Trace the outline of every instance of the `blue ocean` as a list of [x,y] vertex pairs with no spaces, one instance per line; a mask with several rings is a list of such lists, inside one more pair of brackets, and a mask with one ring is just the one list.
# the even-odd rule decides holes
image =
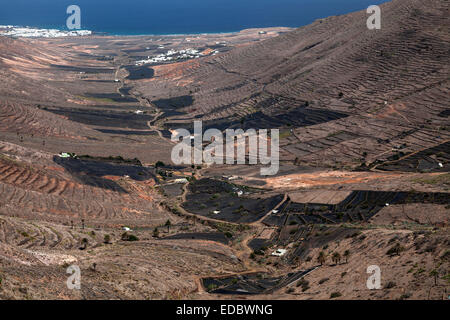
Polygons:
[[124,0],[0,0],[0,25],[12,25],[48,28],[66,29],[67,7],[73,4],[78,5],[81,9],[81,17],[82,29],[86,29],[116,35],[171,34],[232,32],[248,28],[285,26],[290,27],[297,27],[309,24],[315,20],[333,15],[338,15],[365,9],[370,5],[386,2],[386,0]]

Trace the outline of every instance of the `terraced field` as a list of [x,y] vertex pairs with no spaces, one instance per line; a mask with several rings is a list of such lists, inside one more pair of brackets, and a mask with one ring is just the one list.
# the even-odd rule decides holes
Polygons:
[[250,274],[239,277],[215,278],[207,278],[202,280],[205,287],[208,288],[211,293],[217,294],[238,295],[269,294],[288,285],[296,282],[307,274],[316,268],[310,268],[310,269],[289,274],[279,277],[267,277],[267,275],[259,274]]
[[[99,178],[100,171],[96,170],[89,172],[88,167],[84,168],[81,176],[80,171],[74,172],[68,168],[52,161],[52,155],[38,152],[31,153],[27,150],[28,154],[19,152],[8,156],[3,155],[0,159],[0,188],[2,192],[1,207],[2,214],[25,217],[42,216],[52,220],[68,222],[69,219],[84,219],[91,221],[114,223],[118,223],[132,219],[138,221],[157,219],[158,214],[148,218],[149,212],[160,211],[155,204],[148,203],[148,199],[158,199],[157,195],[151,188],[154,182],[150,175],[140,176],[136,171],[136,181],[124,179]],[[132,175],[127,169],[133,166],[115,166],[105,163],[103,167],[106,171],[102,175],[122,176],[128,173]],[[2,152],[11,152],[14,145],[2,145]],[[41,160],[39,166],[30,166],[37,158]],[[134,170],[146,171],[145,167]],[[163,219],[164,215],[161,211],[159,218]],[[108,166],[116,169],[108,171]]]
[[277,226],[292,225],[305,225],[326,223],[331,224],[336,223],[349,222],[368,221],[382,209],[387,206],[394,205],[400,205],[416,203],[425,204],[429,203],[450,206],[450,198],[448,193],[432,193],[369,191],[358,190],[352,192],[349,196],[342,201],[336,204],[316,203],[304,203],[288,202],[284,204],[276,214],[272,214],[265,219],[264,223]]
[[0,103],[0,120],[3,124],[0,128],[0,132],[15,132],[22,135],[37,135],[45,137],[50,136],[65,138],[80,139],[85,139],[90,134],[95,135],[91,128],[84,127],[84,128],[60,117],[55,116],[48,112],[35,107],[36,106],[25,105],[18,103],[12,103],[7,101]]
[[238,187],[228,183],[211,179],[203,179],[189,185],[189,192],[186,197],[186,202],[183,203],[183,207],[188,211],[199,215],[225,221],[242,223],[245,222],[254,222],[260,219],[282,201],[283,195],[278,195],[270,197],[262,198],[249,197],[251,190],[244,191]]
[[395,171],[402,171],[425,172],[446,172],[450,171],[450,167],[442,165],[445,163],[449,163],[450,153],[450,142],[446,142],[436,146],[410,154],[402,157],[396,156],[397,160],[391,160],[375,166],[378,170]]

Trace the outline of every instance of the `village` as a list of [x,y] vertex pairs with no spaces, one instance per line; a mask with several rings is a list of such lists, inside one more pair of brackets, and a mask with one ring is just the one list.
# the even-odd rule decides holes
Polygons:
[[[203,53],[196,49],[190,48],[186,48],[188,49],[183,49],[178,51],[176,50],[170,50],[165,53],[152,57],[148,56],[148,59],[136,61],[135,66],[139,66],[151,63],[159,63],[164,62],[181,60],[194,59],[207,55],[207,54]],[[215,55],[220,51],[214,50],[209,54]],[[165,47],[160,45],[159,49],[163,49]]]
[[92,31],[88,30],[76,30],[66,31],[55,29],[45,29],[35,28],[23,27],[8,25],[4,26],[0,25],[0,35],[8,36],[13,37],[38,38],[49,38],[66,37],[85,36],[92,35]]

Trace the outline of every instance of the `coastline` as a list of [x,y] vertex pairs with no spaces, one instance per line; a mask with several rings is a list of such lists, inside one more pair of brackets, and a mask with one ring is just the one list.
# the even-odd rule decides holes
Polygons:
[[[106,37],[171,37],[202,36],[223,35],[256,32],[287,32],[295,29],[299,27],[286,27],[284,26],[248,28],[240,30],[234,31],[210,32],[188,33],[170,33],[160,34],[156,33],[152,34],[126,34],[102,32],[87,29],[73,30],[50,28],[43,28],[26,26],[6,25],[0,25],[0,36],[7,36],[21,38],[50,38],[73,37],[101,36]],[[6,33],[5,30],[14,31],[11,33]]]

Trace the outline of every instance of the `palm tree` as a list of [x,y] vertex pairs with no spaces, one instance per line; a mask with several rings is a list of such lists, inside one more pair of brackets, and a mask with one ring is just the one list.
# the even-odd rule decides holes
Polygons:
[[350,250],[346,250],[343,255],[345,257],[346,261],[346,263],[348,263],[348,259],[351,253],[350,254]]
[[333,257],[332,255],[332,260],[334,261],[336,265],[340,262],[341,256],[338,252],[334,252]]
[[326,262],[326,255],[324,251],[320,251],[318,257],[318,259],[317,259],[321,266]]
[[434,277],[435,285],[436,287],[437,283],[438,275],[438,271],[435,269],[430,272],[430,276],[433,276]]
[[165,224],[166,227],[167,225],[168,230],[168,234],[170,231],[171,221],[168,219]]

